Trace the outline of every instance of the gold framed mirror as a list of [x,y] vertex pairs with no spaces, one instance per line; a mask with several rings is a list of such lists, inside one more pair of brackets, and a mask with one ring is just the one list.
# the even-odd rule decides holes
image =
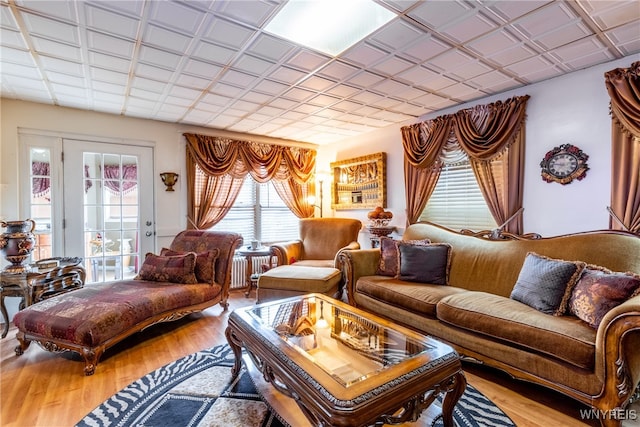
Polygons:
[[386,208],[386,153],[382,152],[356,158],[330,163],[332,177],[331,198],[331,207],[336,210],[359,209],[366,209],[378,207]]

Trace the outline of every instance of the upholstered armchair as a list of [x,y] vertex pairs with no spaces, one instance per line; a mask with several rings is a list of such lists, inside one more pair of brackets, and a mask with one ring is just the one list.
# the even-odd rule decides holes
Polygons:
[[358,235],[362,225],[361,220],[348,218],[309,218],[300,220],[299,239],[291,241],[275,243],[270,246],[271,253],[278,258],[278,265],[285,265],[294,264],[302,266],[332,267],[339,268],[337,254],[344,249],[359,249]]

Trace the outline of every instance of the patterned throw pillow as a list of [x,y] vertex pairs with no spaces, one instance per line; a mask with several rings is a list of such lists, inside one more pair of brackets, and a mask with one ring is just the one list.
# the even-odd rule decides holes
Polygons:
[[569,312],[573,314],[593,327],[597,329],[602,320],[608,311],[634,296],[640,294],[640,275],[632,273],[613,272],[605,268],[588,264],[573,290],[569,303]]
[[143,265],[135,279],[142,280],[190,284],[198,283],[195,273],[196,253],[189,252],[182,255],[168,256],[161,256],[151,253],[147,253]]
[[[196,258],[195,273],[198,283],[209,283],[211,284],[215,282],[215,264],[220,252],[218,248],[213,249],[205,252],[196,253]],[[166,248],[162,248],[160,255],[163,256],[169,256],[182,255],[187,252],[176,251]]]
[[398,278],[402,280],[424,283],[442,285],[448,285],[449,281],[449,277],[451,245],[444,243],[435,243],[423,245],[419,245],[402,242],[398,242],[399,260],[399,266],[400,272]]
[[[398,243],[399,241],[389,237],[382,236],[380,239],[380,246],[381,254],[379,263],[376,274],[393,277],[397,277],[399,273],[398,264],[399,255],[398,250]],[[430,243],[430,239],[425,239],[423,240],[409,240],[403,242],[419,245],[425,245]]]
[[573,288],[585,266],[585,263],[554,259],[531,252],[526,256],[518,278],[511,294],[511,298],[528,305],[544,313],[559,316],[566,312],[567,304]]

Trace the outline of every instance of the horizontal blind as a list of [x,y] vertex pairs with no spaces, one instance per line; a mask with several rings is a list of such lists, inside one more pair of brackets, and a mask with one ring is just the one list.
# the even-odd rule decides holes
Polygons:
[[470,165],[468,161],[461,164],[450,165],[444,166],[435,189],[419,219],[423,221],[429,221],[455,230],[468,229],[475,231],[495,229],[497,225],[490,212],[478,185]]
[[294,215],[277,193],[271,182],[260,184],[259,192],[260,198],[261,222],[260,233],[262,242],[269,243],[279,241],[285,241],[297,239],[299,236],[299,218]]

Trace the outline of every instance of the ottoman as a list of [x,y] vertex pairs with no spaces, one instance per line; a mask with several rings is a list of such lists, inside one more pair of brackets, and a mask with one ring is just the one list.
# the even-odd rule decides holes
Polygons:
[[340,299],[342,291],[342,277],[339,269],[328,267],[299,266],[293,265],[284,265],[275,267],[260,275],[258,280],[257,299],[257,303],[311,293],[321,293],[334,298]]

